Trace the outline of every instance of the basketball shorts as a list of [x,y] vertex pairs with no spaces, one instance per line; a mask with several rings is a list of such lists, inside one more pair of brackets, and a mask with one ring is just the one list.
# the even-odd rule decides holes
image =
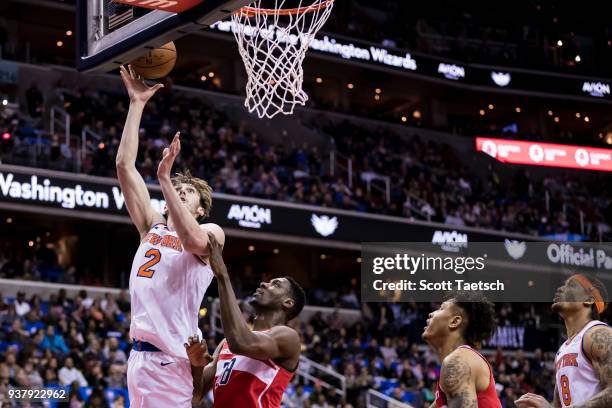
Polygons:
[[189,360],[173,357],[161,351],[157,352],[141,351],[132,350],[129,355],[127,377],[129,396],[131,408],[192,408],[193,382]]

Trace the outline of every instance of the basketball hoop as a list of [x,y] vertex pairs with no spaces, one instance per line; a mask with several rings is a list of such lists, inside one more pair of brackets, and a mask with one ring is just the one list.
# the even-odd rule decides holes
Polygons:
[[[327,20],[333,7],[334,0],[295,0],[296,7],[288,7],[289,0],[256,0],[248,6],[241,8],[232,14],[233,31],[238,44],[240,53],[248,76],[245,105],[250,112],[256,112],[260,118],[271,118],[280,113],[287,115],[292,114],[296,105],[304,105],[309,97],[303,90],[303,62],[311,41]],[[262,7],[263,2],[269,2],[271,7],[267,8]]]

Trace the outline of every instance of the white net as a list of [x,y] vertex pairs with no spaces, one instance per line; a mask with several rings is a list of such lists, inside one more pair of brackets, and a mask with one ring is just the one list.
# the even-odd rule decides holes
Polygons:
[[[287,0],[256,0],[250,5],[239,10],[232,15],[233,30],[248,76],[245,105],[250,112],[255,112],[261,118],[271,118],[280,113],[288,115],[292,113],[297,105],[304,105],[309,97],[303,90],[303,62],[311,41],[327,20],[333,7],[333,0],[296,0],[294,5]],[[262,8],[268,4],[269,8]]]

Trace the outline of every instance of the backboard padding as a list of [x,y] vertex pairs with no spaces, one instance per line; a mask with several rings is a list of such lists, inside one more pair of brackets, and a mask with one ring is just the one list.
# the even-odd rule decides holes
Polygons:
[[[206,28],[215,22],[228,18],[233,11],[249,3],[249,0],[208,0],[182,13],[174,13],[157,10],[150,10],[113,3],[109,0],[77,0],[77,56],[76,65],[78,70],[87,72],[98,71],[107,72],[133,60],[141,55],[148,49],[155,48],[195,31]],[[127,13],[115,19],[114,23],[117,28],[111,29],[109,25],[110,15],[113,11],[112,7],[126,7],[120,11]],[[130,22],[120,21],[123,17],[130,17],[128,11],[133,8],[133,18]]]

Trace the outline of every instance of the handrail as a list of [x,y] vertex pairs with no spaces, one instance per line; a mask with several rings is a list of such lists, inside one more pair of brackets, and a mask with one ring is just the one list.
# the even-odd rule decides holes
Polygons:
[[422,206],[429,205],[428,202],[410,193],[406,193],[406,203],[404,203],[404,207],[408,203],[410,211],[415,213],[424,220],[431,221],[431,215],[422,211],[422,209],[417,207],[414,203],[419,204]]
[[[353,188],[353,163],[352,159],[347,156],[340,153],[336,150],[332,150],[330,153],[330,175],[333,176],[337,175],[337,170],[340,169],[346,171],[347,177],[346,175],[347,183],[349,188]],[[340,163],[340,159],[346,162],[346,166]]]
[[[389,176],[384,176],[378,175],[376,176],[365,180],[366,184],[367,192],[370,193],[372,188],[379,191],[384,193],[387,204],[391,203],[390,194],[390,180],[391,180]],[[382,188],[374,184],[371,183],[376,180],[383,181],[386,187]]]
[[[306,357],[300,355],[300,363],[298,367],[297,373],[301,376],[307,380],[311,381],[315,381],[321,384],[322,387],[333,389],[338,394],[343,397],[346,395],[346,377]],[[314,376],[304,369],[304,366],[308,367],[313,367],[322,372],[339,380],[341,385],[341,389],[333,385],[332,385],[318,377]]]
[[[66,146],[70,148],[70,132],[71,118],[69,113],[62,108],[58,106],[52,106],[50,112],[50,131],[51,135],[55,135],[55,131],[56,127],[61,127],[64,133]],[[56,119],[56,114],[59,116],[63,123]]]
[[312,360],[304,356],[300,356],[300,363],[309,364],[307,365],[312,366],[332,376],[337,378],[342,381],[345,381],[345,376],[338,373]]
[[[77,154],[77,172],[80,173],[81,171],[81,164],[86,158],[88,147],[87,140],[89,135],[89,139],[94,139],[95,141],[99,141],[103,138],[100,135],[90,129],[88,125],[82,128],[79,154]],[[95,149],[91,147],[89,150],[93,151]]]

